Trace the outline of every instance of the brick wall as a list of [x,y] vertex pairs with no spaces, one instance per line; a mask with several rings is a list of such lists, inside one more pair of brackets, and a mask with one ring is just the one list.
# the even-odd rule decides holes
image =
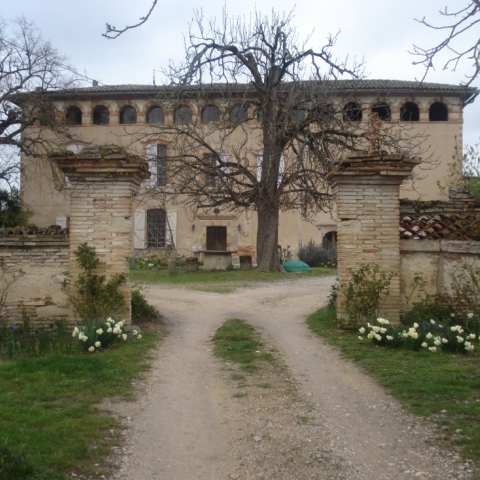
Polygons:
[[11,274],[22,270],[26,274],[12,285],[8,291],[7,302],[2,315],[14,320],[20,320],[24,312],[32,320],[49,324],[53,319],[69,316],[68,299],[62,290],[62,283],[67,277],[69,269],[69,237],[62,236],[57,238],[52,236],[45,237],[33,236],[27,236],[11,237],[0,239],[0,257],[4,263],[6,273],[0,284],[0,288],[4,285],[6,279],[11,278]]

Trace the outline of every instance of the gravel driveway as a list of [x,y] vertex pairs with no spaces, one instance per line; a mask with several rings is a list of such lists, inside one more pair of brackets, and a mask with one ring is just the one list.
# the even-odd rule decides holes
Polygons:
[[[452,452],[443,451],[429,442],[434,436],[434,430],[424,425],[415,417],[404,413],[397,402],[368,377],[307,329],[305,322],[306,316],[325,304],[334,277],[314,277],[271,283],[250,284],[230,294],[207,293],[176,286],[149,286],[147,296],[165,317],[169,334],[159,347],[153,367],[142,384],[138,402],[114,406],[118,413],[127,418],[128,429],[118,459],[122,468],[114,477],[128,480],[261,479],[334,479],[477,478],[472,465],[464,463]],[[236,393],[237,385],[230,380],[232,367],[212,355],[211,337],[224,320],[231,317],[242,318],[259,330],[268,345],[275,348],[287,366],[268,383],[276,388],[250,390],[252,394],[242,398]],[[296,387],[291,395],[282,385],[291,381]],[[303,424],[298,418],[309,419]]]

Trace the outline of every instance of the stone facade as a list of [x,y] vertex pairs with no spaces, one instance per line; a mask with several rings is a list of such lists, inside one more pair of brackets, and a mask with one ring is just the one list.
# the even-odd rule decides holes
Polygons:
[[[342,108],[350,101],[357,102],[364,113],[358,125],[365,125],[368,111],[379,102],[387,105],[391,112],[388,121],[402,129],[406,135],[416,136],[426,134],[432,147],[426,155],[438,160],[438,166],[423,173],[418,165],[415,170],[422,178],[414,183],[407,181],[400,188],[402,198],[416,198],[420,195],[425,200],[441,200],[441,194],[436,185],[437,181],[443,182],[448,173],[447,165],[450,161],[457,142],[462,143],[463,106],[476,96],[475,89],[466,90],[458,86],[399,81],[367,80],[362,82],[338,83],[343,90],[332,96],[332,100]],[[159,128],[149,123],[148,116],[153,107],[163,109],[165,126],[174,124],[175,105],[164,88],[147,85],[120,85],[91,87],[47,93],[53,103],[60,118],[66,118],[70,109],[79,108],[81,121],[69,127],[75,140],[65,146],[73,152],[94,145],[120,144],[145,157],[149,144],[161,144],[167,148],[167,156],[174,153]],[[149,246],[149,227],[146,215],[153,209],[165,209],[172,227],[177,251],[184,256],[202,256],[199,252],[206,249],[206,228],[213,223],[227,226],[228,248],[240,255],[251,255],[255,264],[257,225],[256,212],[222,212],[213,219],[192,218],[181,203],[163,205],[155,200],[154,196],[143,195],[150,188],[144,184],[133,204],[131,216],[134,235],[134,255],[139,256],[155,253]],[[22,189],[23,199],[34,211],[33,222],[39,226],[48,226],[56,223],[58,217],[70,219],[70,196],[73,187],[68,186],[61,192],[56,191],[52,179],[36,174],[35,161],[26,157],[22,158],[25,174],[22,186],[26,186],[29,178],[35,178],[35,182]],[[279,213],[279,243],[295,252],[300,242],[305,244],[312,240],[321,244],[325,236],[337,230],[335,212],[319,213],[311,222],[305,220],[298,209]],[[192,85],[192,93],[186,92],[181,102],[192,109],[192,125],[205,128],[201,120],[203,104],[216,105],[226,117],[224,94],[215,90],[203,98]],[[242,125],[242,131],[248,134],[249,163],[255,172],[260,146],[261,124],[255,114],[254,107],[249,107],[249,120]],[[430,119],[430,107],[439,101],[448,110],[448,118],[441,120]],[[408,104],[418,105],[418,118],[414,121],[402,120],[402,109]],[[109,113],[108,123],[95,125],[94,114],[98,106],[105,106]],[[122,112],[128,105],[136,111],[136,123],[122,123]],[[231,139],[231,145],[243,139],[235,134]],[[285,153],[287,165],[290,152]],[[238,264],[238,256],[233,256],[234,262]],[[240,90],[249,86],[237,85]]]

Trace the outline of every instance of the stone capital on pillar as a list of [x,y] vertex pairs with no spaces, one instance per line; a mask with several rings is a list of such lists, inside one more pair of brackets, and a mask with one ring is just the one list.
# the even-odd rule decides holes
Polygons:
[[399,193],[400,186],[405,179],[411,176],[413,169],[420,161],[398,155],[374,155],[363,153],[348,155],[336,168],[328,174],[327,178],[333,189],[337,207],[337,241],[338,273],[340,284],[337,306],[337,314],[340,325],[345,327],[354,326],[346,311],[344,289],[351,279],[350,270],[357,270],[363,265],[378,265],[382,271],[396,274],[392,279],[389,292],[381,311],[381,315],[394,322],[398,322],[400,318],[400,280]]
[[[131,254],[133,237],[132,198],[143,180],[149,176],[148,165],[144,159],[127,154],[122,148],[109,146],[105,147],[86,148],[78,154],[52,154],[51,158],[68,178],[71,184],[70,193],[70,275],[72,288],[81,271],[77,262],[75,254],[79,245],[85,243],[96,249],[96,254],[100,261],[95,273],[106,276],[107,280],[115,275],[124,274],[128,280],[128,259]],[[125,299],[125,312],[123,318],[127,324],[131,324],[131,313],[130,309],[131,295],[129,280],[119,288]]]

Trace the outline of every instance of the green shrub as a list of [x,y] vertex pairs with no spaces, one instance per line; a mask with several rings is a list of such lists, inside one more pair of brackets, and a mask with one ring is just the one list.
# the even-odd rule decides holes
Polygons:
[[135,284],[132,289],[131,296],[131,300],[132,320],[136,320],[148,318],[155,318],[159,317],[159,313],[157,309],[153,306],[149,304],[143,292],[143,288]]
[[343,287],[343,291],[345,298],[344,307],[350,321],[354,325],[362,325],[379,317],[379,313],[388,295],[391,281],[395,274],[381,271],[378,265],[362,265],[358,270],[348,269],[351,275],[351,280],[347,285]]
[[306,245],[299,244],[297,255],[300,261],[302,261],[311,267],[324,267],[335,268],[337,265],[337,255],[336,248],[327,249],[312,240]]
[[121,274],[114,275],[107,283],[105,275],[98,275],[93,273],[94,269],[98,266],[99,261],[95,253],[95,247],[89,247],[86,243],[82,243],[77,249],[75,253],[78,263],[84,272],[80,274],[74,285],[75,294],[70,296],[71,301],[75,312],[83,321],[104,321],[108,318],[114,315],[120,315],[125,312],[126,308],[124,296],[119,290],[120,285],[126,280],[125,275]]

